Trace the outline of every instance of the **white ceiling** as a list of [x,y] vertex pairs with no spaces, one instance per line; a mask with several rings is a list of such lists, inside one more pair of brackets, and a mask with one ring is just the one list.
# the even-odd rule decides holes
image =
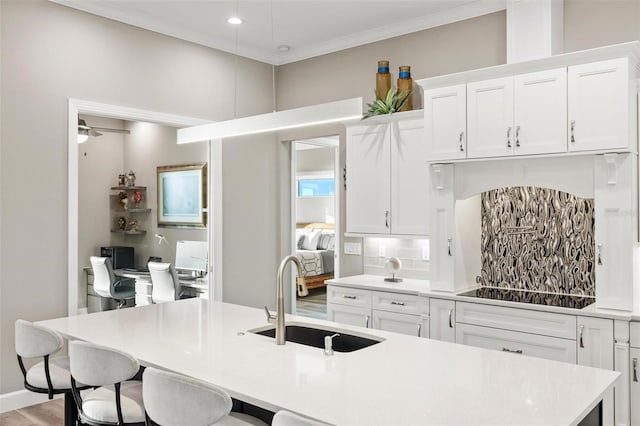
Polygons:
[[[57,3],[139,27],[261,61],[278,65],[309,58],[485,14],[504,9],[506,0],[242,0],[235,1],[214,0],[50,0]],[[226,19],[235,15],[245,20],[242,25],[234,26],[227,23]],[[292,47],[288,52],[281,52],[276,48],[282,44]]]

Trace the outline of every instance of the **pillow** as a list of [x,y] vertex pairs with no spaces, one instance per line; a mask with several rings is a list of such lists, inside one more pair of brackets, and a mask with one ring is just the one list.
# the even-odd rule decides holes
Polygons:
[[320,250],[325,250],[329,249],[329,245],[335,234],[323,231],[320,236],[319,240],[318,241],[317,248]]
[[305,239],[305,235],[303,234],[301,235],[299,235],[297,239],[297,249],[302,249],[303,243]]
[[316,250],[317,248],[318,240],[320,236],[321,230],[314,230],[306,234],[304,240],[302,244],[302,249],[307,250]]
[[335,235],[333,234],[331,235],[330,236],[329,241],[327,244],[327,250],[335,250]]

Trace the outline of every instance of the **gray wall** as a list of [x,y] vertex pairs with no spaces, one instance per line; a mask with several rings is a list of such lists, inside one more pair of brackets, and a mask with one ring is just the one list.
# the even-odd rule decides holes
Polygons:
[[[0,201],[2,207],[0,245],[0,327],[0,394],[22,389],[21,377],[15,358],[13,343],[13,324],[16,319],[38,320],[65,316],[67,312],[67,145],[68,101],[69,97],[213,120],[233,118],[234,89],[229,76],[234,75],[235,61],[232,55],[91,15],[46,1],[0,1],[1,96]],[[272,109],[271,66],[241,58],[238,62],[238,116],[268,112]],[[277,227],[265,227],[259,239],[253,241],[253,252],[274,252],[273,243],[279,235]],[[255,152],[252,141],[238,146],[224,145],[223,156],[244,160]],[[252,272],[255,278],[275,275],[277,263],[271,259]],[[234,171],[241,162],[232,164],[230,176],[223,176],[227,191],[242,194],[243,186],[234,192]],[[275,179],[277,167],[265,159],[258,172]],[[234,264],[238,251],[224,250],[226,271],[238,268]],[[246,283],[232,275],[224,278],[241,294]],[[249,210],[265,210],[265,204],[255,204],[253,199],[244,201]],[[233,236],[243,233],[244,227],[228,232]]]

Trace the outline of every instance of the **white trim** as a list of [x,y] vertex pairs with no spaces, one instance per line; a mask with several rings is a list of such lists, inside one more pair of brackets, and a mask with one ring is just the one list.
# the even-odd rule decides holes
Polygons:
[[293,49],[272,59],[275,65],[282,65],[331,53],[383,40],[441,26],[500,11],[506,9],[506,0],[497,0],[493,1],[479,0],[458,7],[392,24],[330,40],[307,47]]
[[[48,397],[47,394],[34,393],[23,389],[5,394],[0,394],[0,413],[3,413],[19,409],[48,401]],[[54,399],[62,398],[64,394],[54,395]]]
[[[82,312],[78,308],[78,205],[78,150],[77,136],[78,114],[86,114],[135,121],[150,122],[175,127],[201,125],[211,121],[201,119],[152,111],[71,98],[69,98],[68,105],[68,217],[67,221],[68,229],[67,245],[68,263],[67,269],[68,289],[68,315],[76,315]],[[210,164],[210,176],[218,169],[222,167],[221,155],[217,155]],[[222,188],[211,185],[211,177],[208,185],[214,193],[221,192]],[[214,285],[214,280],[209,280],[210,290]],[[216,225],[210,225],[211,229]]]
[[73,0],[50,0],[56,3],[137,27],[153,31],[198,44],[274,65],[282,65],[347,49],[390,38],[428,29],[500,11],[506,9],[506,0],[476,0],[457,7],[356,33],[304,47],[293,49],[287,52],[272,51],[253,47],[240,43],[236,47],[236,43],[183,27],[160,21],[151,16],[138,14],[132,15],[127,7],[122,7],[116,2],[83,1]]

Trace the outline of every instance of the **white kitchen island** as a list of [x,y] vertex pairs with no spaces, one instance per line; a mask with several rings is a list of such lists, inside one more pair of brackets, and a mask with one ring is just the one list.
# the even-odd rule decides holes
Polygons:
[[347,326],[288,315],[287,322],[293,321],[337,326],[351,332],[381,337],[385,341],[357,351],[324,356],[322,349],[287,342],[285,346],[276,346],[273,339],[246,331],[267,324],[264,310],[200,299],[188,299],[174,302],[43,321],[38,324],[58,331],[69,338],[85,340],[127,352],[139,359],[143,365],[161,367],[220,386],[236,398],[272,411],[285,409],[336,425],[577,425],[602,399],[620,374],[615,372],[368,329]]

